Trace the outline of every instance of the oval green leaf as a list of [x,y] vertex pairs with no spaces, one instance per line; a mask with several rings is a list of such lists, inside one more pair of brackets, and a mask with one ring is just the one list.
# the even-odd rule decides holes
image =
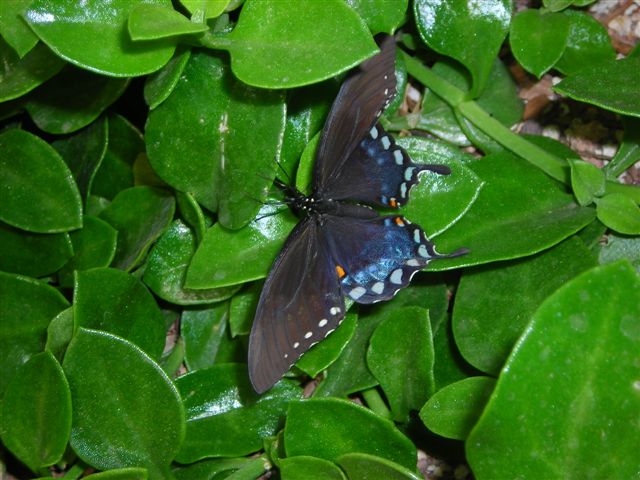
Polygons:
[[608,227],[619,233],[632,235],[636,235],[640,234],[640,208],[633,199],[623,194],[617,193],[613,193],[596,200],[597,210],[597,216],[600,221]]
[[444,437],[460,440],[465,440],[478,420],[495,386],[495,378],[477,376],[468,378],[446,386],[433,395],[420,411],[420,417],[429,430]]
[[144,88],[144,97],[147,104],[152,110],[159,105],[169,96],[175,87],[190,57],[191,50],[184,48],[178,48],[170,61],[160,70],[147,77]]
[[398,422],[407,422],[410,410],[419,410],[434,392],[435,384],[433,373],[434,355],[432,336],[428,310],[418,307],[406,307],[392,310],[387,317],[376,329],[371,337],[367,355],[367,365],[380,384],[390,405],[393,419]]
[[350,453],[337,458],[337,462],[347,474],[348,478],[353,479],[378,478],[388,480],[419,480],[423,477],[416,475],[415,469],[411,470],[381,457],[363,453]]
[[27,132],[13,128],[0,134],[0,195],[3,199],[0,203],[0,219],[13,226],[37,233],[51,233],[62,232],[78,228],[82,225],[81,214],[81,199],[78,189],[67,166],[57,152],[41,139]]
[[172,195],[166,191],[151,187],[142,186],[130,188],[121,192],[114,198],[113,202],[100,213],[100,217],[118,231],[118,244],[112,266],[125,270],[130,270],[140,262],[154,241],[161,235],[172,219],[175,208],[175,201]]
[[[498,374],[513,347],[538,307],[550,294],[579,274],[596,265],[596,259],[580,239],[572,237],[546,251],[536,255],[497,265],[492,264],[465,272],[460,281],[453,310],[452,326],[457,345],[466,360],[480,370],[494,375]],[[519,302],[513,303],[515,297]]]
[[26,109],[34,122],[39,128],[49,133],[58,134],[67,134],[78,130],[90,124],[108,107],[121,96],[128,84],[128,79],[119,79],[102,76],[70,66],[67,67],[27,98]]
[[73,255],[74,251],[68,233],[52,234],[39,234],[17,229],[0,221],[0,270],[33,277],[41,277],[55,272],[63,266]]
[[0,331],[0,396],[4,393],[5,388],[18,367],[28,360],[31,356],[42,351],[44,347],[48,324],[57,314],[68,307],[68,302],[57,290],[46,284],[30,278],[0,272]]
[[228,299],[237,291],[239,287],[229,287],[214,289],[205,289],[195,290],[184,288],[183,286],[189,264],[196,248],[196,241],[191,230],[179,220],[175,220],[159,239],[149,254],[145,267],[143,281],[153,292],[161,298],[177,305],[197,305],[217,302]]
[[193,194],[199,203],[218,214],[219,222],[226,227],[236,229],[243,227],[255,216],[275,174],[285,126],[285,107],[283,93],[253,89],[233,78],[226,62],[219,57],[205,52],[193,53],[171,95],[149,115],[145,136],[150,162],[157,174],[168,184],[181,191]]
[[476,98],[484,89],[493,62],[508,31],[511,18],[511,2],[507,0],[485,0],[481,2],[443,2],[439,0],[415,0],[413,6],[417,26],[421,37],[428,46],[437,52],[455,59],[462,63],[471,73],[473,80],[473,86],[470,93],[471,98]]
[[132,40],[136,41],[147,40],[153,40],[180,35],[200,33],[208,30],[206,23],[196,23],[192,22],[187,18],[169,6],[157,4],[148,4],[142,3],[137,5],[132,9],[128,19],[128,29]]
[[59,461],[65,451],[71,430],[71,402],[69,386],[60,365],[50,352],[44,352],[34,356],[13,375],[8,385],[1,405],[2,415],[2,425],[1,434],[3,443],[14,455],[35,472],[44,467],[52,465]]
[[16,52],[20,58],[24,57],[38,42],[38,38],[24,21],[22,14],[33,0],[14,0],[9,2],[0,2],[0,30],[4,39]]
[[74,316],[76,326],[103,330],[125,338],[138,346],[153,358],[159,358],[162,353],[165,342],[165,329],[163,316],[153,297],[138,279],[122,271],[108,268],[98,268],[77,272],[74,296]]
[[406,437],[389,421],[378,416],[369,410],[348,401],[332,398],[328,399],[312,399],[300,402],[294,402],[290,404],[284,432],[284,439],[287,456],[309,455],[335,462],[341,455],[357,452],[378,455],[409,469],[415,469],[417,460],[416,448],[410,440]]
[[[89,0],[82,2],[60,2],[53,0],[36,0],[30,4],[24,15],[28,23],[38,36],[55,52],[63,58],[83,68],[107,75],[116,76],[135,76],[147,74],[159,69],[171,58],[174,50],[174,43],[170,41],[141,43],[132,41],[127,30],[127,20],[131,11],[139,2],[131,2],[127,0],[112,0],[106,3],[101,0]],[[144,3],[163,6],[171,8],[171,0],[143,0]]]
[[637,360],[640,349],[640,279],[628,262],[617,262],[590,270],[559,289],[541,305],[502,372],[494,392],[481,418],[467,440],[467,457],[476,478],[562,478],[568,480],[590,478],[632,478],[640,468],[640,460],[636,454],[640,449],[636,418],[640,409]]
[[180,329],[181,337],[184,342],[185,358],[185,363],[190,371],[212,366],[215,362],[219,352],[228,333],[229,302],[223,302],[206,308],[190,309],[184,311],[181,318]]
[[376,53],[377,47],[366,26],[358,14],[341,0],[283,2],[279,0],[249,0],[244,4],[236,27],[228,37],[220,40],[219,46],[230,51],[233,73],[242,81],[250,85],[266,88],[292,88],[319,82],[346,71]]
[[398,27],[404,22],[408,5],[408,0],[399,0],[392,2],[385,0],[346,0],[346,3],[359,14],[366,23],[372,34],[384,33],[393,34]]
[[178,391],[160,367],[142,351],[128,341],[105,332],[84,329],[80,329],[70,344],[64,359],[63,367],[69,382],[73,407],[73,421],[71,435],[71,445],[77,455],[88,464],[102,470],[127,467],[144,467],[148,469],[150,478],[171,478],[169,466],[178,450],[184,436],[184,426],[185,416]]
[[187,415],[187,431],[184,443],[176,459],[179,463],[190,463],[206,457],[228,457],[245,455],[260,450],[263,439],[277,432],[289,403],[301,397],[301,389],[285,381],[281,381],[265,395],[258,397],[250,386],[246,364],[219,364],[212,367],[195,371],[176,379],[176,385],[182,394]]
[[295,456],[282,459],[279,465],[280,473],[282,480],[306,480],[310,478],[317,480],[346,480],[345,475],[335,463],[319,458],[308,456]]

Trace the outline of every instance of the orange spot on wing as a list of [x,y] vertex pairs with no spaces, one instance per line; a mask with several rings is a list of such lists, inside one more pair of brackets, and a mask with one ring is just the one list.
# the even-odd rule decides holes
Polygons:
[[396,224],[400,226],[404,226],[405,224],[401,217],[396,217],[394,220]]
[[391,207],[395,208],[399,205],[398,204],[396,200],[397,199],[392,198],[391,200],[390,198],[389,204]]
[[338,275],[339,279],[341,279],[346,275],[345,271],[340,265],[336,265],[336,271]]

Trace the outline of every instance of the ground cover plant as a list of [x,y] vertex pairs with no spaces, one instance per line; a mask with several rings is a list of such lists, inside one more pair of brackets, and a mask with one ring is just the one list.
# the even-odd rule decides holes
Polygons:
[[[0,425],[2,474],[18,478],[200,479],[278,477],[285,479],[419,478],[429,472],[417,468],[418,450],[467,465],[476,479],[633,478],[640,469],[640,192],[625,173],[640,159],[640,53],[638,48],[617,56],[606,29],[587,13],[588,0],[549,0],[515,9],[510,1],[362,0],[206,0],[84,1],[17,0],[0,4]],[[391,301],[366,308],[353,305],[340,328],[301,359],[287,377],[260,397],[253,392],[247,378],[246,345],[262,280],[297,219],[278,200],[275,178],[307,187],[318,133],[345,72],[376,53],[375,33],[396,34],[399,94],[383,115],[383,123],[416,162],[449,165],[451,176],[423,178],[401,214],[422,226],[443,253],[467,246],[469,255],[433,263]],[[515,67],[533,82],[549,72],[559,78],[552,91],[578,105],[608,116],[623,133],[609,162],[597,167],[555,139],[512,131],[524,112],[512,73]]]

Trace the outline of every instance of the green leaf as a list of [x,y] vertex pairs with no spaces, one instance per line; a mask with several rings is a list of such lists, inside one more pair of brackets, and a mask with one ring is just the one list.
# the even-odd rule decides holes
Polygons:
[[636,237],[625,237],[612,234],[606,236],[606,244],[602,246],[599,255],[599,263],[604,264],[611,263],[623,259],[629,260],[639,274],[640,272],[640,238]]
[[106,268],[98,268],[77,272],[74,296],[74,316],[76,326],[103,330],[125,338],[134,343],[153,358],[159,358],[163,351],[165,340],[165,329],[162,314],[152,296],[137,278],[119,270]]
[[640,160],[640,119],[633,117],[623,117],[621,118],[624,129],[622,141],[618,148],[615,155],[603,168],[608,179],[615,179],[637,161]]
[[415,469],[417,459],[415,446],[389,421],[378,416],[369,410],[346,400],[329,398],[325,399],[312,399],[300,402],[292,402],[289,407],[284,433],[284,439],[287,456],[309,455],[335,462],[341,455],[358,452],[377,455],[410,469]]
[[357,322],[357,315],[348,312],[340,325],[329,337],[313,347],[308,351],[296,362],[295,366],[306,373],[311,377],[315,377],[335,361],[340,355],[354,334]]
[[605,193],[605,176],[603,172],[593,164],[584,161],[576,160],[570,160],[569,164],[571,167],[571,185],[577,200],[580,205],[584,206],[593,203],[594,199],[601,196]]
[[284,244],[286,238],[297,222],[296,218],[288,208],[281,213],[274,214],[275,209],[267,204],[258,214],[258,219],[238,231],[229,231],[217,223],[207,231],[191,262],[185,284],[186,288],[216,288],[239,284],[266,277],[268,270]]
[[91,187],[96,173],[100,166],[107,151],[108,139],[108,125],[106,117],[102,117],[74,135],[55,141],[51,144],[67,163],[77,183],[82,197],[85,201],[91,192]]
[[204,23],[198,24],[191,21],[169,6],[157,4],[143,4],[135,5],[131,11],[128,21],[128,29],[132,40],[136,41],[145,40],[153,40],[180,35],[200,33],[208,30],[208,26]]
[[573,3],[573,0],[543,0],[544,7],[548,9],[552,12],[557,12],[563,10],[568,7]]
[[584,68],[588,68],[614,59],[616,53],[611,43],[606,27],[590,15],[585,12],[569,9],[561,13],[570,19],[570,28],[566,46],[563,54],[554,67],[566,75],[571,75]]
[[640,350],[640,279],[627,262],[618,262],[590,270],[562,287],[545,301],[537,311],[524,336],[519,341],[499,379],[495,390],[481,418],[467,440],[467,457],[476,478],[559,478],[568,479],[601,478],[632,478],[640,467],[637,452],[640,448],[636,421],[640,405],[637,385],[638,371],[635,361]]
[[175,382],[182,396],[187,414],[187,434],[183,445],[175,460],[181,463],[191,463],[203,458],[221,456],[228,457],[244,455],[260,450],[262,446],[262,439],[277,432],[289,403],[300,397],[302,390],[285,381],[281,381],[265,395],[259,397],[250,386],[246,364],[219,364],[208,368],[195,371],[178,378]]
[[34,122],[38,127],[48,133],[59,134],[67,134],[78,130],[90,124],[107,108],[121,96],[128,84],[129,80],[106,77],[82,70],[68,65],[57,75],[30,95],[26,104],[26,109]]
[[198,245],[204,236],[208,224],[211,224],[210,219],[206,217],[202,209],[191,194],[176,191],[175,193],[179,214],[186,224],[191,227],[195,234]]
[[180,326],[185,349],[185,362],[190,372],[191,371],[212,366],[216,361],[221,346],[228,334],[227,330],[229,314],[229,302],[222,302],[209,307],[185,310],[182,315]]
[[0,272],[0,331],[0,397],[4,392],[8,383],[16,370],[32,356],[42,351],[45,344],[47,327],[50,321],[59,313],[68,307],[68,302],[57,290],[46,284],[30,278]]
[[367,365],[380,384],[390,405],[393,419],[399,422],[407,422],[410,410],[419,410],[429,397],[434,393],[435,387],[433,372],[434,356],[432,336],[428,310],[417,307],[405,307],[390,311],[385,320],[379,324],[371,336],[367,356]]
[[82,477],[83,479],[100,480],[147,480],[148,476],[148,471],[144,468],[121,468],[119,469],[113,469],[103,472],[96,473]]
[[[142,135],[130,122],[120,115],[109,115],[108,120],[108,147],[100,166],[96,173],[92,186],[91,193],[111,200],[121,191],[134,186],[133,166],[137,158],[146,151]],[[92,214],[98,216],[97,212]]]
[[597,212],[597,216],[600,221],[608,227],[619,233],[632,235],[636,235],[640,234],[640,207],[629,197],[623,194],[613,193],[596,200]]
[[346,3],[363,18],[372,34],[383,33],[393,34],[398,27],[405,21],[405,16],[407,12],[408,0],[400,0],[392,2],[385,0],[346,0]]
[[275,0],[245,1],[236,27],[229,36],[219,41],[219,47],[230,50],[233,73],[242,81],[250,85],[266,88],[291,88],[315,83],[345,72],[376,53],[377,47],[362,19],[341,0],[286,2]]
[[167,192],[153,187],[140,186],[124,190],[117,195],[111,204],[99,216],[118,231],[118,245],[112,266],[125,270],[129,270],[136,266],[141,261],[153,242],[161,235],[172,219],[175,208],[175,199]]
[[69,234],[73,248],[74,255],[68,263],[66,263],[59,273],[59,279],[62,286],[69,287],[73,286],[73,277],[74,271],[86,270],[98,267],[105,267],[109,266],[113,259],[116,251],[117,241],[117,231],[107,223],[97,217],[85,216],[83,219],[83,228],[79,230],[74,231]]
[[247,458],[221,458],[219,459],[210,459],[197,462],[189,465],[181,466],[173,470],[173,472],[177,480],[199,480],[206,479],[229,478],[227,475],[240,469],[253,461]]
[[2,411],[2,425],[1,434],[4,445],[21,461],[36,473],[40,468],[55,464],[60,460],[68,443],[71,427],[71,401],[68,383],[60,366],[51,353],[45,352],[33,356],[12,376],[0,406]]
[[[178,190],[193,194],[199,203],[218,214],[219,222],[227,228],[237,229],[249,223],[259,209],[275,174],[285,123],[284,95],[280,92],[252,89],[232,77],[229,67],[222,58],[203,52],[193,53],[171,96],[149,114],[145,136],[150,162],[157,174],[166,182]],[[169,129],[173,135],[165,135]]]
[[229,311],[229,320],[230,332],[233,337],[240,335],[248,335],[251,330],[254,317],[264,282],[258,281],[251,283],[236,294],[231,299]]
[[33,277],[41,277],[55,272],[63,266],[73,255],[73,248],[68,233],[52,234],[45,234],[33,233],[17,229],[0,221],[0,270],[7,272],[20,274]]
[[0,79],[1,83],[0,94],[0,101],[5,102],[22,96],[35,88],[56,74],[66,63],[54,55],[46,45],[40,44],[31,49],[24,57],[20,58],[4,40],[0,37]]
[[47,335],[45,349],[50,352],[60,361],[63,359],[66,349],[74,334],[74,328],[73,307],[69,307],[61,312],[52,319],[47,328]]
[[420,411],[420,417],[429,430],[444,437],[460,440],[465,440],[478,420],[495,386],[495,379],[488,377],[470,377],[452,384],[448,385],[433,395]]
[[469,248],[471,253],[459,258],[434,262],[428,266],[429,270],[447,269],[463,265],[469,265],[516,258],[538,252],[556,244],[579,230],[593,220],[595,212],[592,208],[578,206],[560,183],[551,179],[535,167],[507,153],[488,155],[468,166],[486,182],[477,200],[461,220],[434,239],[439,251],[448,252],[461,247]]
[[[83,68],[99,73],[114,76],[135,76],[147,74],[157,70],[169,60],[174,50],[174,43],[170,41],[137,43],[131,40],[127,31],[127,20],[131,11],[138,3],[127,0],[113,0],[107,3],[100,0],[89,0],[82,2],[60,2],[48,0],[36,0],[31,2],[24,15],[28,23],[38,36],[59,56]],[[171,7],[171,0],[145,0],[143,3]]]
[[240,287],[226,287],[215,289],[192,290],[183,287],[184,281],[190,261],[196,249],[196,242],[192,231],[178,219],[172,223],[155,244],[148,257],[145,267],[143,281],[153,292],[161,298],[177,305],[197,305],[217,302],[229,299]]
[[518,62],[528,71],[539,78],[556,64],[564,52],[570,29],[570,21],[568,17],[561,14],[545,12],[535,9],[527,9],[518,13],[512,20],[510,34],[510,43],[513,54]]
[[144,88],[144,98],[150,109],[154,109],[164,101],[171,93],[177,84],[184,69],[190,57],[191,50],[183,48],[178,48],[169,62],[159,70],[148,76]]
[[13,128],[0,134],[0,193],[2,197],[0,204],[0,219],[13,226],[37,233],[57,233],[75,229],[81,227],[81,199],[76,185],[67,166],[57,152],[41,139],[25,131]]
[[413,162],[420,163],[442,164],[451,168],[451,175],[441,175],[430,172],[423,174],[420,179],[420,183],[411,190],[411,198],[407,205],[401,208],[400,212],[412,221],[418,223],[430,237],[442,232],[463,217],[466,212],[478,197],[483,184],[482,180],[466,165],[471,158],[455,147],[443,142],[420,137],[397,138],[398,144],[407,150]]
[[571,98],[597,106],[618,113],[640,117],[640,93],[635,86],[640,68],[640,57],[630,57],[621,60],[605,62],[583,68],[577,73],[569,76],[554,87],[556,91]]
[[319,458],[311,456],[295,456],[282,459],[279,466],[282,480],[305,480],[311,478],[318,480],[346,480],[344,473],[332,462]]
[[11,0],[13,1],[0,2],[0,30],[4,39],[16,52],[20,58],[24,57],[38,42],[38,38],[29,27],[23,19],[22,14],[33,0]]
[[64,359],[63,367],[69,382],[73,407],[73,420],[70,444],[75,452],[83,461],[96,468],[103,470],[127,467],[144,467],[148,469],[150,478],[171,479],[169,464],[176,454],[184,436],[184,426],[185,416],[178,391],[160,367],[142,351],[128,341],[105,332],[84,329],[80,329],[70,344]]
[[413,5],[416,22],[422,40],[432,49],[439,53],[453,58],[461,63],[470,71],[473,81],[470,97],[475,99],[485,88],[491,67],[508,30],[511,17],[511,2],[507,0],[486,0],[482,2],[443,2],[439,0],[415,0]]
[[[580,239],[572,237],[548,250],[533,256],[497,265],[492,264],[465,272],[460,280],[453,311],[453,330],[457,345],[466,360],[481,371],[497,375],[502,367],[508,355],[538,307],[550,294],[582,272],[596,265],[595,259]],[[514,303],[513,298],[519,299]]]
[[217,17],[222,14],[231,2],[231,0],[180,0],[180,2],[190,13],[195,14],[199,11],[204,13],[204,18],[208,19]]
[[353,479],[376,478],[383,478],[386,480],[419,480],[423,477],[417,475],[414,468],[413,471],[395,463],[380,457],[364,453],[349,453],[338,458],[337,462],[347,474],[348,478]]
[[451,318],[447,315],[437,330],[434,328],[434,375],[436,387],[436,391],[448,385],[473,375],[477,375],[480,373],[463,359],[455,342],[451,326]]

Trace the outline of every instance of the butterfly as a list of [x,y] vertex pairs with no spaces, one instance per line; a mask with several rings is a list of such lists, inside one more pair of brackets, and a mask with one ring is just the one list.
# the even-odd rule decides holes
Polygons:
[[256,392],[261,393],[272,387],[309,348],[325,338],[339,326],[345,315],[345,296],[358,303],[367,304],[389,299],[408,284],[414,274],[426,266],[430,260],[461,255],[463,250],[447,255],[439,255],[420,227],[399,215],[381,216],[369,206],[397,208],[407,202],[410,189],[417,183],[419,174],[427,170],[448,175],[451,169],[443,165],[415,164],[378,122],[381,113],[396,93],[395,61],[395,42],[392,36],[386,36],[379,42],[380,52],[357,67],[345,80],[329,112],[319,143],[313,172],[312,193],[306,196],[292,187],[282,185],[290,207],[301,219],[289,236],[272,266],[260,296],[250,336],[248,361],[250,380]]

